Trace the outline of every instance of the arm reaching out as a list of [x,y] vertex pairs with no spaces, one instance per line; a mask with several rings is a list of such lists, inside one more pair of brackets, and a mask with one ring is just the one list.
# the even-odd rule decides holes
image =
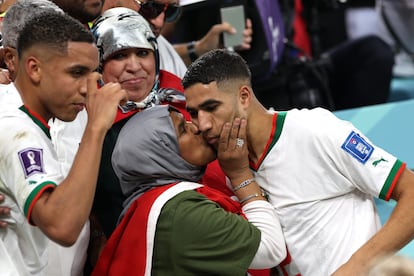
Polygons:
[[[226,32],[232,34],[236,32],[236,31],[228,22],[224,22],[219,24],[213,25],[205,36],[198,41],[195,42],[194,47],[194,53],[199,56],[211,50],[224,47],[220,43],[220,37],[223,32]],[[235,49],[237,50],[247,50],[251,48],[252,36],[253,34],[252,23],[250,19],[246,19],[246,23],[245,28],[243,31],[243,44]],[[186,65],[191,64],[192,60],[190,59],[187,46],[189,43],[177,44],[173,46],[177,52],[181,57]]]

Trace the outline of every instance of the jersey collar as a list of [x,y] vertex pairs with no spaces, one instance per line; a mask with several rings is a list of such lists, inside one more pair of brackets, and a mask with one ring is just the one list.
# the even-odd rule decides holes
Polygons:
[[250,162],[250,166],[254,171],[258,170],[261,164],[267,155],[271,150],[274,146],[278,140],[281,134],[287,112],[276,112],[273,116],[272,125],[272,130],[269,137],[264,150],[261,155],[256,164],[251,161]]
[[35,124],[39,126],[44,133],[46,134],[49,139],[51,139],[50,131],[50,127],[44,119],[39,115],[34,112],[24,105],[22,105],[19,109],[21,110],[29,116]]

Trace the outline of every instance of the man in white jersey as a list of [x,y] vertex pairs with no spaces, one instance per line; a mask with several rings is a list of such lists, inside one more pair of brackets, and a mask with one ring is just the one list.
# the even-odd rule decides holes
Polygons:
[[[26,23],[18,38],[17,49],[19,59],[18,72],[15,85],[21,96],[23,104],[19,109],[3,106],[0,118],[1,139],[0,144],[1,165],[0,174],[0,191],[5,197],[5,205],[10,206],[10,216],[7,220],[9,227],[0,229],[0,266],[5,274],[16,275],[43,274],[46,266],[48,254],[47,246],[49,239],[66,246],[74,243],[88,218],[94,194],[104,135],[113,122],[118,104],[126,100],[126,94],[119,84],[107,84],[98,91],[97,86],[98,74],[93,72],[98,65],[98,53],[92,34],[73,18],[58,12],[45,12]],[[72,121],[86,106],[88,113],[88,122],[74,164],[67,177],[62,174],[60,165],[51,141],[48,122],[52,118],[58,118],[63,121]]]
[[[50,10],[64,13],[57,5],[48,0],[17,0],[7,11],[2,23],[3,44],[5,55],[5,62],[9,71],[11,80],[14,81],[17,73],[18,60],[17,53],[17,39],[26,22],[43,12]],[[77,151],[87,120],[86,109],[78,113],[76,120],[69,123],[53,118],[48,122],[53,143],[62,169],[61,171],[64,177],[66,177],[70,169]],[[80,275],[83,271],[89,239],[89,223],[87,222],[79,237],[74,245],[69,247],[64,247],[50,241],[49,245],[53,253],[49,254],[47,270],[45,272],[46,275]],[[0,103],[12,107],[19,108],[22,104],[21,98],[12,81],[9,85],[0,85]]]
[[[252,90],[250,81],[251,75],[245,62],[238,54],[223,50],[213,50],[203,56],[190,66],[183,80],[187,102],[187,108],[194,122],[210,144],[217,148],[219,134],[224,124],[237,116],[248,118],[247,141],[239,141],[248,143],[250,164],[258,182],[269,194],[269,199],[279,215],[288,250],[292,258],[288,266],[282,268],[290,275],[358,275],[364,271],[369,263],[378,256],[397,251],[414,238],[414,173],[405,168],[405,163],[376,146],[349,122],[339,120],[330,112],[320,108],[275,112],[266,110],[256,98]],[[388,221],[381,227],[373,200],[374,196],[386,200],[393,199],[398,202]]]

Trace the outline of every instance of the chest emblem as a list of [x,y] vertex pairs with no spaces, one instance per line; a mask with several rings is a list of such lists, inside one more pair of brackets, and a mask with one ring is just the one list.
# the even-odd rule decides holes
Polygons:
[[43,151],[42,149],[32,148],[26,148],[18,153],[20,161],[21,164],[26,178],[36,173],[44,173],[43,162]]

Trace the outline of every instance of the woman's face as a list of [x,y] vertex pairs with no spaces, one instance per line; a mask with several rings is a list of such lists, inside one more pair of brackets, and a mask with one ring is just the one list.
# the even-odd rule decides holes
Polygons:
[[149,93],[154,84],[156,71],[155,66],[155,59],[153,51],[147,49],[135,48],[130,48],[115,52],[115,53],[108,57],[104,63],[102,73],[102,78],[105,83],[110,82],[116,82],[120,83],[122,88],[126,90],[130,101],[138,102],[143,100]]
[[180,152],[180,156],[189,163],[196,166],[204,166],[216,159],[216,154],[212,147],[205,141],[196,127],[191,122],[187,122],[181,113],[173,111],[170,114],[175,128]]

